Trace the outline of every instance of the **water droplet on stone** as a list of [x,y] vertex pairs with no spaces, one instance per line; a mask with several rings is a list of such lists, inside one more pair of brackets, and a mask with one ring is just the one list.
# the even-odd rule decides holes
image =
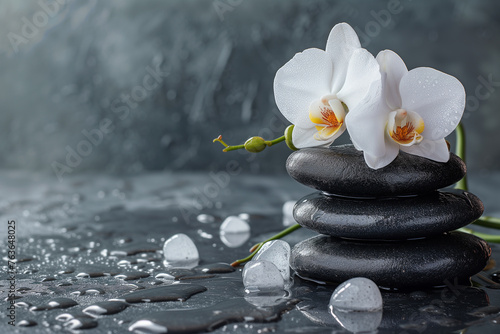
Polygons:
[[105,294],[105,292],[103,289],[96,287],[92,287],[94,288],[85,288],[77,291],[71,292],[71,295],[81,296],[86,295],[96,295]]
[[175,277],[169,274],[165,273],[160,273],[155,276],[156,280],[157,279],[168,282],[173,282],[175,279]]
[[203,286],[191,284],[176,284],[174,285],[170,285],[141,290],[127,294],[116,299],[119,301],[124,301],[128,303],[156,302],[171,301],[184,301],[190,298],[192,295],[206,291],[207,289]]
[[198,265],[199,259],[199,255],[198,250],[196,246],[192,240],[186,235],[181,233],[182,234],[177,234],[165,241],[163,248],[164,260],[164,264],[166,267],[185,268],[191,268]]
[[102,277],[106,275],[102,272],[82,272],[76,275],[77,278],[91,278]]
[[70,330],[87,329],[93,328],[97,327],[98,323],[95,320],[87,318],[74,318],[63,324],[64,327]]
[[18,321],[16,325],[22,327],[29,327],[36,326],[37,324],[37,322],[33,320],[23,320],[25,319]]
[[41,280],[43,282],[55,281],[57,279],[53,277],[46,277]]
[[284,280],[278,268],[271,262],[263,260],[259,260],[255,261],[249,261],[245,266],[242,274],[244,287],[247,293],[283,290],[284,288]]
[[345,311],[374,311],[381,310],[383,306],[382,297],[380,291],[375,283],[367,278],[357,277],[346,281],[338,286],[333,293],[330,299],[329,307]]
[[104,315],[109,315],[118,313],[126,309],[130,305],[126,303],[121,301],[103,301],[105,302],[100,302],[87,307],[82,312],[91,316],[96,317]]
[[71,267],[69,268],[58,271],[58,274],[70,274],[74,272],[75,270],[75,269]]
[[135,322],[130,326],[129,327],[129,331],[134,332],[136,331],[144,333],[166,333],[168,332],[167,327],[157,324],[150,320],[145,319],[143,320],[139,320]]
[[234,272],[235,268],[230,265],[226,263],[215,263],[203,265],[197,266],[199,267],[194,268],[195,271],[197,271],[209,274],[217,274]]
[[15,305],[15,307],[24,308],[29,308],[33,305],[31,303],[23,301],[19,301],[21,302],[17,302],[13,305]]
[[121,273],[115,276],[115,278],[125,280],[125,281],[132,280],[137,280],[142,278],[146,278],[150,276],[149,273],[141,271],[132,271],[134,272],[129,272]]
[[78,303],[72,299],[66,298],[60,297],[62,298],[55,298],[49,301],[45,304],[30,307],[29,310],[32,311],[52,310],[53,309],[63,309],[78,305]]

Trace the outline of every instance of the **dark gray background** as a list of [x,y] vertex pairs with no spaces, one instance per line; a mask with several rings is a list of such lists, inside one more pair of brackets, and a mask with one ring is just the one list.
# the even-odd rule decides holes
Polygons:
[[[55,161],[66,165],[67,149],[76,149],[85,138],[81,131],[95,129],[103,119],[110,119],[114,130],[93,146],[89,155],[75,162],[65,175],[87,172],[131,173],[154,170],[223,170],[229,160],[237,159],[248,173],[284,173],[284,160],[290,152],[283,144],[256,155],[238,152],[222,153],[220,145],[211,142],[220,133],[228,143],[237,144],[251,136],[260,134],[268,139],[279,136],[287,124],[276,109],[272,87],[275,71],[296,53],[310,47],[324,48],[330,29],[338,22],[348,22],[357,30],[364,47],[375,54],[382,49],[392,49],[401,55],[409,68],[429,66],[454,75],[463,82],[469,97],[464,119],[469,141],[468,167],[475,172],[500,169],[500,149],[498,145],[500,84],[486,88],[484,81],[500,82],[499,3],[495,1],[400,1],[401,13],[386,15],[395,1],[277,1],[265,0],[165,1],[161,0],[141,1],[124,0],[102,1],[43,1],[48,7],[36,1],[4,0],[0,3],[0,99],[1,103],[0,168],[35,170],[53,174],[52,166]],[[122,94],[141,93],[148,66],[169,73],[156,88],[147,91],[147,97],[130,107],[120,100]],[[349,142],[345,133],[339,143]]]

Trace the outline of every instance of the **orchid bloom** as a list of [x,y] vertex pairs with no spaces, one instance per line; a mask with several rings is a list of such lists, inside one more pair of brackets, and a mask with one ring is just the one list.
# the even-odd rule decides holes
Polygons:
[[380,51],[376,58],[379,64],[382,77],[381,85],[376,84],[372,85],[367,96],[379,96],[379,99],[366,99],[354,109],[350,111],[346,118],[347,128],[355,147],[363,151],[366,163],[373,169],[378,169],[386,166],[396,158],[400,150],[415,155],[421,156],[439,162],[447,162],[449,158],[449,149],[444,138],[452,132],[460,122],[465,106],[465,90],[459,80],[452,76],[431,68],[421,67],[408,71],[404,62],[397,54],[390,50]]
[[365,96],[372,82],[381,80],[379,65],[373,56],[366,50],[361,48],[358,37],[353,29],[346,23],[341,23],[334,26],[329,35],[326,46],[326,51],[312,48],[296,54],[293,58],[277,71],[274,82],[274,92],[277,106],[286,119],[295,125],[292,134],[292,142],[295,147],[300,148],[315,146],[328,146],[346,130],[345,118],[347,111],[355,107]]

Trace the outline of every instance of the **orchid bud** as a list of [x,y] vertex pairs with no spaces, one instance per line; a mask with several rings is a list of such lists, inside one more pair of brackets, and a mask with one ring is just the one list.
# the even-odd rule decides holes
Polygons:
[[287,145],[291,150],[295,151],[299,150],[294,146],[292,139],[292,134],[294,127],[294,125],[292,124],[286,128],[284,133],[285,139]]
[[267,146],[266,141],[261,137],[250,137],[244,144],[245,149],[250,152],[254,153],[258,153],[264,150]]

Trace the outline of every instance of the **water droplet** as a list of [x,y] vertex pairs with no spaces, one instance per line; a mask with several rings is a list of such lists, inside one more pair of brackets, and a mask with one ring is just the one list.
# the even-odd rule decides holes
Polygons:
[[83,311],[83,313],[87,314],[94,317],[98,316],[114,314],[118,313],[126,309],[130,305],[126,303],[121,301],[103,301],[105,302],[100,302],[87,307]]
[[175,277],[169,274],[165,273],[160,273],[155,276],[156,280],[157,279],[168,282],[173,282],[175,279]]
[[27,327],[36,326],[37,324],[37,322],[33,320],[24,320],[24,319],[17,322],[17,326],[23,327]]
[[185,301],[195,294],[203,292],[207,290],[205,287],[199,285],[189,284],[175,284],[136,291],[117,298],[116,300],[131,303],[153,302],[174,301]]
[[40,311],[44,310],[61,309],[68,308],[73,306],[78,305],[78,303],[72,299],[66,298],[60,297],[62,298],[55,298],[51,300],[45,304],[30,307],[29,310],[32,311]]
[[97,327],[98,323],[95,320],[87,318],[74,318],[64,323],[64,327],[70,330],[83,329],[88,329]]
[[212,223],[216,220],[215,219],[213,216],[206,214],[199,214],[197,217],[198,222],[205,224],[208,223]]

